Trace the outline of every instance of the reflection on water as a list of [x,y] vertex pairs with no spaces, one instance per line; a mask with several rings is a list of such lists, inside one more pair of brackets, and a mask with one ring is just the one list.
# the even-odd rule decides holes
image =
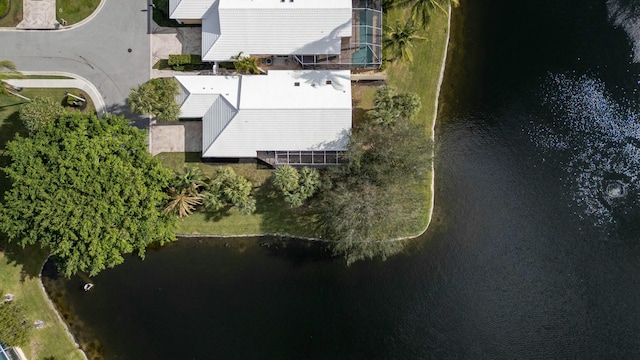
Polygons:
[[[543,103],[550,113],[549,121],[536,127],[531,133],[534,142],[547,150],[547,157],[564,160],[563,166],[568,174],[567,180],[574,199],[580,206],[583,214],[591,216],[596,223],[601,225],[615,221],[614,213],[625,214],[636,207],[640,184],[640,125],[638,114],[628,105],[622,105],[614,100],[607,92],[603,82],[589,77],[560,74],[551,74],[543,87]],[[558,156],[560,151],[565,156]]]
[[615,25],[621,27],[625,30],[633,44],[633,52],[632,56],[635,63],[640,63],[640,6],[636,1],[630,0],[607,0],[607,4],[609,15]]

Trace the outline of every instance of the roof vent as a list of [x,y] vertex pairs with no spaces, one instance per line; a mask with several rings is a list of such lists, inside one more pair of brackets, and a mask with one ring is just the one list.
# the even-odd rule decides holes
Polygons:
[[298,86],[300,86],[300,82],[294,82],[294,86],[300,87]]

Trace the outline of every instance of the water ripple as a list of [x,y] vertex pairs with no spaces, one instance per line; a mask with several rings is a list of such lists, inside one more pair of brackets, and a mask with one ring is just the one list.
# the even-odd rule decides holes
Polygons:
[[602,81],[585,76],[578,77],[564,74],[550,74],[541,91],[543,106],[550,112],[552,120],[548,123],[534,126],[530,133],[531,140],[554,158],[563,159],[561,164],[567,172],[567,182],[575,200],[582,210],[581,217],[593,217],[595,224],[600,225],[615,222],[616,209],[627,207],[636,201],[628,201],[631,196],[637,197],[639,188],[640,152],[640,131],[639,116],[627,106],[614,101],[608,93]]

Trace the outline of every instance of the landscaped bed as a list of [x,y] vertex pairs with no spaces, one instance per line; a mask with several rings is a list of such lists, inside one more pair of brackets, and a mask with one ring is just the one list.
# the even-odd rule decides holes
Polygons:
[[[203,234],[226,235],[253,234],[292,234],[309,237],[316,237],[314,222],[315,217],[307,212],[305,208],[291,209],[284,202],[281,197],[272,196],[272,191],[266,182],[272,173],[271,169],[253,162],[245,163],[223,164],[232,168],[237,174],[246,178],[253,184],[257,208],[255,213],[248,215],[239,214],[235,209],[226,210],[215,212],[196,212],[189,216],[178,220],[177,234]],[[201,162],[199,153],[162,153],[155,156],[161,161],[163,165],[177,171],[181,170],[186,166],[198,166],[205,175],[211,175],[216,167],[222,164],[209,164]]]

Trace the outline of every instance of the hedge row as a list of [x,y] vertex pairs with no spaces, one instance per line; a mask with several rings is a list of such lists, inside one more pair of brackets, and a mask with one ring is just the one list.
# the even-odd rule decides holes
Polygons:
[[188,64],[195,65],[202,64],[201,56],[193,54],[173,54],[168,56],[168,65],[172,66],[177,65],[183,65]]

